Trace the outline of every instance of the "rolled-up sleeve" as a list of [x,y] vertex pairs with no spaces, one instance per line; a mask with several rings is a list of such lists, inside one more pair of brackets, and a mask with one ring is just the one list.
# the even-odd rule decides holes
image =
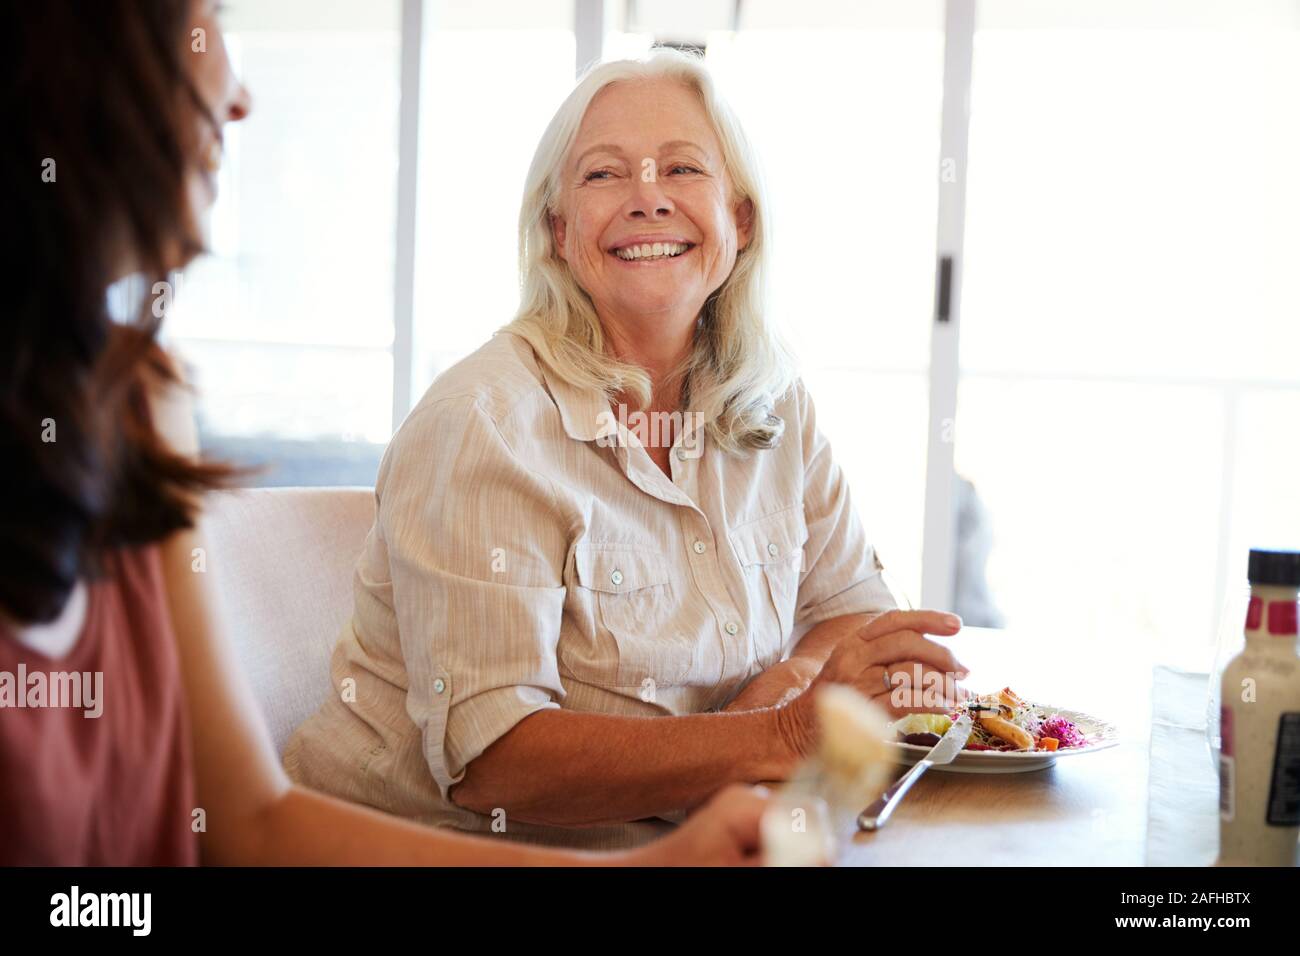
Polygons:
[[867,537],[851,500],[848,482],[832,455],[830,444],[817,427],[813,399],[800,381],[796,388],[804,472],[803,503],[808,535],[804,551],[804,565],[799,587],[794,626],[789,644],[791,648],[817,623],[847,614],[877,612],[898,606],[882,574],[883,565]]
[[552,489],[547,479],[529,470],[512,450],[497,425],[472,396],[439,400],[414,412],[394,438],[377,480],[378,522],[388,555],[396,617],[408,680],[406,710],[422,734],[424,756],[443,796],[463,777],[466,765],[524,718],[538,710],[557,707],[563,692],[558,672],[557,649],[564,603],[563,570],[567,540],[556,522]]

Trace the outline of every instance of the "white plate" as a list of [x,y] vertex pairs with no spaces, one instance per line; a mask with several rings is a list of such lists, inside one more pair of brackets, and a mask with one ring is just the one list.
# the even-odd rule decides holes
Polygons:
[[[1040,770],[1052,765],[1056,759],[1094,752],[1118,745],[1118,730],[1115,725],[1090,715],[1045,704],[1035,704],[1040,710],[1062,716],[1074,722],[1089,742],[1084,746],[1055,751],[961,751],[951,763],[933,766],[930,770],[963,773],[1013,773]],[[892,740],[891,744],[897,751],[897,761],[904,765],[912,765],[925,756],[932,748]]]

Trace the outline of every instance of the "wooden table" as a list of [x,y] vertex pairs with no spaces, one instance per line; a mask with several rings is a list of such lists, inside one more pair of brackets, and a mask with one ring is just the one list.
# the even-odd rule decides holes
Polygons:
[[945,640],[971,672],[967,685],[977,692],[993,692],[1006,685],[1031,700],[1086,712],[1119,725],[1121,744],[1098,753],[1059,758],[1051,768],[1023,773],[991,775],[928,771],[912,788],[882,831],[848,835],[839,864],[852,866],[989,864],[1010,866],[1077,865],[1140,866],[1145,862],[1151,670],[1149,660],[1137,654],[1132,661],[1062,661],[1060,649],[1026,634],[967,627],[958,636]]

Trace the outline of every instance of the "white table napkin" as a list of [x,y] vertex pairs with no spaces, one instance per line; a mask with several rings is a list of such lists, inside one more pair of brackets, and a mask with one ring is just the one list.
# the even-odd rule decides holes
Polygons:
[[1206,722],[1208,675],[1157,665],[1153,673],[1146,859],[1147,866],[1208,866],[1215,861],[1218,845],[1218,780],[1207,749]]

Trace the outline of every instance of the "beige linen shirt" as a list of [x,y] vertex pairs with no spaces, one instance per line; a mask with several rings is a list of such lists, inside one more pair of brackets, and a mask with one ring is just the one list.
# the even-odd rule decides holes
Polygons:
[[599,392],[574,388],[543,367],[525,339],[504,331],[436,380],[391,441],[376,480],[377,516],[354,574],[355,610],[331,659],[335,693],[291,738],[284,763],[297,782],[424,822],[542,842],[596,848],[638,845],[668,826],[661,820],[579,829],[541,827],[465,810],[447,798],[468,764],[530,713],[549,708],[618,715],[683,715],[721,709],[758,673],[785,658],[805,632],[823,619],[896,606],[849,498],[848,486],[816,426],[812,402],[800,382],[774,409],[787,425],[779,447],[734,457],[714,448],[699,430],[678,437],[668,477],[625,429],[623,443],[602,437],[611,409]]

